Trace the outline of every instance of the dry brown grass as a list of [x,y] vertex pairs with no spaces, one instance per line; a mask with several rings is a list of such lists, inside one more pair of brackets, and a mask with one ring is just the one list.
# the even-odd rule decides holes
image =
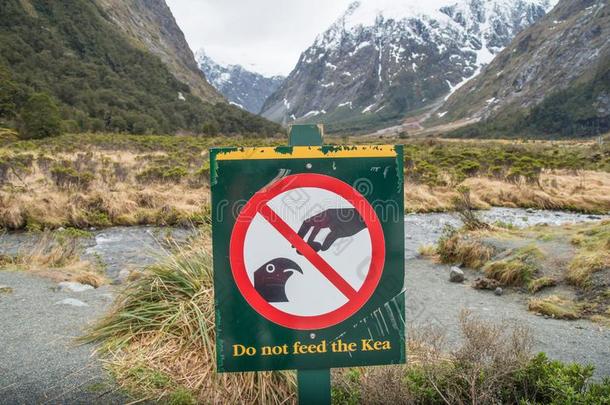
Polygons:
[[548,287],[552,287],[557,285],[557,280],[551,277],[545,277],[547,276],[531,280],[528,284],[528,291],[533,294],[543,289]]
[[582,288],[587,287],[593,273],[604,270],[610,271],[610,222],[608,220],[581,227],[571,239],[571,243],[577,247],[577,253],[569,264],[566,279],[572,284]]
[[[469,188],[473,206],[480,209],[485,209],[492,206],[515,207],[528,207],[544,209],[561,209],[607,213],[610,209],[610,173],[602,172],[583,171],[576,174],[565,170],[558,171],[546,171],[542,173],[540,183],[542,187],[534,184],[516,183],[480,177],[466,179],[462,184]],[[453,208],[453,200],[458,194],[455,187],[436,187],[407,183],[405,187],[405,203],[407,211],[424,212],[445,211]]]
[[[34,163],[19,175],[13,174],[0,187],[0,227],[7,229],[36,229],[69,226],[81,227],[94,226],[150,224],[183,224],[198,219],[210,203],[209,188],[204,176],[196,174],[206,157],[204,152],[194,152],[186,156],[154,150],[137,151],[126,146],[97,147],[85,144],[87,152],[66,152],[63,148],[56,152],[50,145],[31,152],[14,151],[7,145],[0,153],[7,156],[32,154]],[[469,178],[460,184],[469,188],[472,207],[481,209],[493,206],[549,208],[577,210],[591,212],[607,212],[610,208],[610,173],[585,171],[546,171],[541,174],[539,185],[522,182],[511,182],[482,177]],[[420,212],[454,210],[457,187],[445,173],[441,177],[448,186],[431,186],[406,182],[405,187],[405,210]],[[52,166],[64,160],[93,175],[93,179],[84,186],[61,186],[53,179]],[[188,169],[188,177],[164,182],[148,182],[138,178],[138,174],[150,167],[162,167],[164,159],[168,160],[170,165],[182,165]],[[41,157],[44,152],[50,155]]]
[[493,248],[482,242],[479,236],[479,232],[472,232],[467,235],[457,232],[445,236],[440,240],[436,250],[442,263],[453,264],[460,264],[473,269],[481,269],[486,263],[490,261],[494,253]]
[[573,320],[581,318],[581,310],[577,304],[570,300],[555,295],[539,299],[530,299],[528,303],[528,310],[559,319]]
[[48,169],[37,159],[29,172],[17,178],[12,178],[0,188],[0,227],[7,229],[53,229],[64,226],[71,226],[81,228],[92,226],[99,227],[114,225],[165,224],[187,224],[206,210],[210,200],[208,187],[202,187],[186,180],[170,182],[142,184],[136,180],[136,175],[154,156],[163,154],[145,154],[118,150],[114,151],[96,151],[85,155],[81,153],[66,153],[56,154],[53,158],[55,162],[63,160],[74,162],[84,161],[83,165],[93,167],[94,179],[87,187],[59,187],[53,180]]
[[74,238],[57,238],[46,231],[37,243],[31,248],[21,250],[15,258],[4,266],[14,268],[32,273],[58,282],[65,281],[73,281],[90,285],[97,288],[109,281],[94,264],[81,259],[81,251],[78,240]]
[[483,269],[487,277],[494,279],[507,286],[520,286],[527,283],[533,279],[533,277],[538,270],[539,262],[543,255],[541,251],[536,246],[527,246],[510,253],[510,256],[506,259],[491,261],[486,264]]
[[422,245],[418,248],[418,252],[420,256],[427,257],[435,257],[437,253],[436,251],[436,247],[433,245]]

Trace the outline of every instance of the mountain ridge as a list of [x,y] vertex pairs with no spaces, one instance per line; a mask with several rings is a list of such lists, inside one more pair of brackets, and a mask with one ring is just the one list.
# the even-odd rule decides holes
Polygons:
[[224,101],[223,97],[208,82],[199,69],[193,53],[186,40],[171,11],[164,0],[131,0],[127,2],[120,0],[94,0],[102,6],[104,10],[121,30],[138,44],[159,57],[168,67],[176,79],[189,85],[193,94],[205,101],[213,103]]
[[[610,8],[606,2],[594,0],[562,0],[548,15],[518,35],[510,45],[486,68],[484,72],[450,97],[439,109],[439,114],[428,121],[428,125],[441,124],[460,119],[481,120],[471,130],[463,129],[457,132],[462,135],[480,136],[478,132],[496,133],[511,137],[516,132],[556,133],[566,135],[579,133],[592,135],[610,129],[610,29]],[[598,130],[585,128],[581,125],[599,126]],[[542,117],[543,114],[553,116],[553,120]],[[570,122],[566,121],[567,117],[572,117]]]
[[[540,0],[510,2],[505,0],[483,1],[479,0],[437,1],[432,4],[438,9],[432,17],[424,15],[394,18],[380,13],[371,13],[377,3],[371,0],[352,3],[346,12],[302,54],[295,68],[277,92],[271,95],[263,107],[262,115],[277,122],[285,123],[323,120],[330,123],[331,130],[359,130],[373,123],[380,124],[401,120],[408,114],[426,107],[435,100],[446,95],[470,78],[522,29],[542,17],[553,2]],[[399,4],[395,1],[384,0],[382,4]],[[432,10],[432,5],[419,7],[427,11]]]
[[139,46],[108,15],[100,4],[89,0],[64,0],[60,2],[49,2],[45,0],[4,0],[0,12],[0,87],[10,89],[8,99],[1,93],[0,121],[3,125],[18,126],[19,113],[29,98],[38,93],[47,93],[59,107],[62,127],[69,132],[91,132],[166,133],[193,132],[214,135],[220,133],[257,133],[271,135],[282,131],[279,126],[224,102],[205,102],[192,92],[189,85],[177,79],[162,60],[143,46]]
[[252,113],[259,114],[265,101],[281,84],[286,77],[278,75],[272,76],[266,76],[256,72],[251,71],[241,65],[235,64],[222,64],[216,61],[208,56],[203,49],[196,52],[196,59],[199,67],[211,84],[231,103]]

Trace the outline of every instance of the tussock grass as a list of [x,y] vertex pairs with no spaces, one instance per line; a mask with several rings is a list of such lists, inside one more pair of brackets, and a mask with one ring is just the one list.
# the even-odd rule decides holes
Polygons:
[[[0,227],[7,229],[39,229],[71,226],[75,227],[148,224],[177,225],[202,222],[202,208],[209,204],[209,163],[207,159],[207,148],[217,146],[276,146],[287,142],[279,138],[257,139],[242,137],[215,138],[191,136],[137,136],[121,134],[70,134],[41,140],[19,141],[10,136],[0,138]],[[405,169],[405,210],[421,212],[454,210],[459,185],[469,188],[472,207],[478,209],[495,206],[548,208],[607,213],[610,208],[610,167],[604,158],[605,151],[593,144],[550,143],[514,144],[503,142],[410,141],[406,144]],[[342,140],[329,138],[331,144]]]
[[530,281],[528,284],[528,291],[531,293],[535,293],[545,288],[555,286],[557,285],[557,280],[553,278],[544,276]]
[[442,263],[453,264],[460,264],[475,269],[480,269],[491,259],[494,253],[494,249],[481,241],[477,232],[473,232],[466,234],[461,233],[453,229],[448,229],[439,241],[436,250]]
[[[139,279],[130,284],[117,301],[112,311],[95,325],[82,341],[102,342],[101,350],[105,354],[108,366],[117,378],[120,384],[142,396],[167,399],[180,387],[188,390],[201,403],[246,403],[277,404],[294,401],[295,395],[295,377],[291,372],[215,374],[216,349],[215,344],[213,283],[211,261],[208,251],[209,239],[203,236],[203,240],[194,241],[191,247],[181,250],[168,260],[152,267]],[[155,384],[146,376],[151,375],[168,377],[162,384]],[[147,370],[142,371],[143,364]]]
[[542,252],[535,246],[529,246],[518,249],[507,258],[502,260],[490,261],[482,268],[487,277],[497,280],[504,285],[511,286],[520,286],[529,282],[538,271],[538,262],[543,256]]
[[21,249],[16,256],[3,263],[3,267],[9,267],[33,273],[58,282],[63,281],[73,281],[90,285],[97,288],[109,281],[96,265],[81,259],[81,247],[77,235],[71,235],[69,231],[60,233],[44,232],[33,247]]
[[469,231],[465,229],[448,229],[438,243],[437,250],[439,259],[445,263],[456,264],[465,264],[474,269],[482,269],[486,276],[485,280],[493,279],[505,286],[527,287],[529,294],[535,294],[545,288],[558,285],[573,289],[576,297],[576,305],[568,300],[553,297],[548,299],[532,300],[529,305],[531,310],[564,319],[587,318],[594,320],[603,320],[602,324],[607,324],[606,318],[610,319],[610,295],[607,288],[610,265],[610,220],[550,227],[541,225],[523,229],[509,229],[494,227],[484,230]]
[[581,318],[581,310],[577,304],[572,301],[562,298],[556,295],[551,296],[539,299],[530,299],[528,305],[528,310],[559,319],[573,320]]
[[435,245],[422,245],[418,248],[418,252],[420,256],[427,257],[433,257],[437,254]]
[[[461,184],[469,188],[473,207],[479,209],[487,209],[493,206],[564,210],[597,213],[607,213],[610,209],[610,173],[589,171],[578,174],[567,170],[551,170],[540,173],[540,185],[529,183],[516,183],[501,179],[482,177],[467,177]],[[434,212],[452,210],[454,207],[453,200],[459,196],[454,185],[427,185],[407,181],[405,188],[405,209],[409,212]]]
[[610,221],[605,220],[600,223],[589,226],[577,232],[573,237],[571,242],[578,247],[578,252],[569,265],[566,277],[569,282],[579,287],[584,288],[588,286],[592,274],[599,271],[606,270],[610,270]]
[[[109,150],[91,146],[88,151],[64,151],[49,139],[41,150],[34,148],[30,151],[29,143],[18,142],[12,145],[13,150],[0,149],[0,227],[11,230],[16,229],[40,230],[71,226],[80,228],[146,224],[172,225],[201,224],[210,200],[207,180],[209,173],[206,151],[196,150],[174,151],[174,146],[161,142],[170,151],[136,151],[115,149]],[[15,151],[18,145],[28,151]],[[61,145],[68,150],[68,145]],[[46,154],[51,150],[52,156]]]

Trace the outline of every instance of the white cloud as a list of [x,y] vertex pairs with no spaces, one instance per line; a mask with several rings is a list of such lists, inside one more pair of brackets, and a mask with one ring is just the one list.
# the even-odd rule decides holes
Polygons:
[[325,30],[345,11],[351,0],[170,0],[166,0],[193,50],[204,48],[209,55],[220,62],[241,64],[251,69],[268,75],[277,74],[288,74],[295,65],[301,52],[313,43],[317,35]]

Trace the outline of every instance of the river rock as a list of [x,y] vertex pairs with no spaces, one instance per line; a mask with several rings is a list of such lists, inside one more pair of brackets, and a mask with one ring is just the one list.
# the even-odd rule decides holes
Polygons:
[[119,271],[117,278],[117,283],[119,284],[123,284],[128,281],[129,278],[131,274],[131,271],[128,269],[123,269]]
[[501,287],[497,287],[494,291],[494,293],[496,296],[500,296],[503,295],[503,289]]
[[66,298],[66,299],[59,301],[54,304],[59,305],[67,305],[77,307],[87,307],[88,305],[86,303],[76,299],[70,298]]
[[491,279],[484,277],[477,277],[472,284],[472,287],[476,289],[496,290],[500,285],[500,284],[497,280]]
[[90,285],[78,283],[79,282],[61,282],[58,284],[59,290],[59,291],[70,292],[74,292],[78,293],[94,289],[94,287]]
[[450,274],[449,278],[450,282],[459,283],[463,282],[465,277],[464,278],[464,273],[459,267],[453,266],[450,270]]

